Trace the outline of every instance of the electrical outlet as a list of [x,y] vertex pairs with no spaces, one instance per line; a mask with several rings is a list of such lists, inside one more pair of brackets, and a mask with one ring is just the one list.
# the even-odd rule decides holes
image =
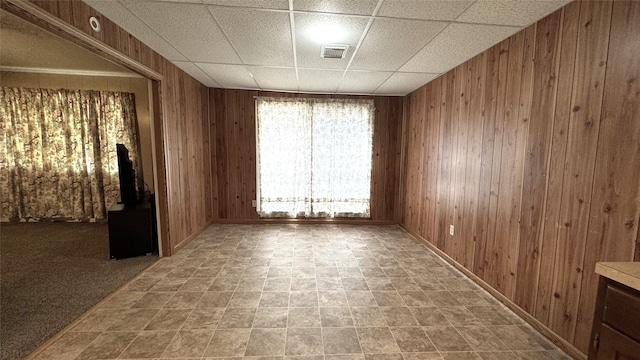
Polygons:
[[255,207],[253,208],[257,207],[257,200],[252,200],[252,207]]
[[449,232],[451,236],[454,236],[454,225],[451,224],[450,226],[450,230]]

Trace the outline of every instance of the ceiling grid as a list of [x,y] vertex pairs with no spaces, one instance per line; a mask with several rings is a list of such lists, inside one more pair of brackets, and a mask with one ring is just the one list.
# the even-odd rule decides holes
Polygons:
[[[298,92],[379,95],[405,95],[568,3],[571,0],[117,0],[83,0],[207,86],[214,87]],[[322,44],[349,44],[345,59],[324,59],[320,57]]]

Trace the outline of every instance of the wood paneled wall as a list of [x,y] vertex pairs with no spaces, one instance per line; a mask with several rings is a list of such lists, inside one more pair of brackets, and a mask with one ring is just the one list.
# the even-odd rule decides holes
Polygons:
[[[256,161],[255,96],[310,97],[336,98],[336,95],[318,95],[235,90],[209,89],[211,147],[213,176],[212,185],[213,220],[227,220],[242,221],[259,219],[255,209],[252,205],[252,200],[256,199]],[[371,221],[394,221],[396,193],[398,187],[401,121],[403,101],[403,97],[373,97],[376,110],[374,128],[372,178]]]
[[167,61],[166,71],[164,74],[162,91],[165,149],[169,229],[173,246],[178,246],[183,242],[191,239],[210,224],[212,213],[209,193],[211,192],[208,113],[207,88],[175,66]]
[[[637,43],[640,33],[640,1],[576,1],[463,64],[406,97],[405,143],[402,184],[398,184],[403,98],[376,97],[372,213],[372,220],[393,220],[397,200],[402,225],[438,247],[568,341],[586,353],[597,283],[593,272],[596,261],[627,261],[640,260],[638,233],[640,214],[640,56]],[[250,200],[255,199],[255,122],[253,95],[277,95],[253,91],[208,89],[122,29],[80,1],[33,1],[41,8],[132,59],[161,74],[162,123],[155,126],[161,209],[166,213],[170,250],[195,234],[211,220],[245,220],[258,219]],[[93,33],[85,20],[91,15],[103,18],[103,32]],[[455,225],[455,236],[449,236],[449,224]],[[285,97],[310,95],[278,94]]]
[[[628,261],[639,260],[638,225],[640,216],[640,5],[637,1],[584,1],[574,2],[475,57],[407,96],[406,134],[400,221],[405,228],[429,241],[584,353],[587,352],[597,284],[594,268],[597,261]],[[449,235],[450,224],[455,226],[454,236]]]
[[[165,220],[161,223],[163,236],[169,237],[165,249],[165,255],[170,255],[181,243],[199,233],[211,221],[210,186],[210,175],[207,88],[111,21],[84,3],[78,0],[53,1],[43,0],[32,0],[37,6],[125,56],[161,75],[160,87],[161,107],[156,107],[154,111],[161,111],[161,123],[154,123],[156,158],[156,166],[158,170],[158,187],[156,191],[161,213]],[[102,31],[97,33],[92,31],[88,22],[90,16],[97,16],[102,22]],[[22,16],[30,17],[28,12],[21,12]],[[17,11],[14,7],[8,6],[9,11]],[[43,26],[47,27],[46,23],[40,22]]]

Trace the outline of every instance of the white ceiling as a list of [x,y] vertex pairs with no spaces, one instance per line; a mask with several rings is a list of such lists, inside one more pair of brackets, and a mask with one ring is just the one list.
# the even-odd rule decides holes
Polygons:
[[80,74],[98,76],[123,76],[130,77],[138,75],[95,54],[85,49],[55,35],[9,12],[0,9],[0,71],[9,71],[63,74]]
[[[267,0],[83,0],[204,84],[210,87],[306,92],[387,95],[405,95],[472,57],[570,2],[570,0]],[[309,35],[314,29],[327,38],[327,42],[349,45],[346,59],[320,59],[321,42]],[[340,29],[341,33],[333,34],[333,29]]]

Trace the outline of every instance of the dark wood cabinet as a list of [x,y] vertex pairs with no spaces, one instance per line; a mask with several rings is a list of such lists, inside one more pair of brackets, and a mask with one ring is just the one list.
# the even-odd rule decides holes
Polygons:
[[591,347],[589,351],[589,360],[640,360],[640,292],[634,289],[602,276],[601,275],[599,286],[591,338]]
[[157,240],[155,207],[152,196],[150,201],[144,201],[131,208],[127,207],[123,204],[115,203],[108,209],[108,222],[109,238],[110,258],[115,259],[120,259],[144,255],[157,251]]
[[640,343],[617,331],[605,324],[602,324],[600,330],[599,347],[597,350],[597,359],[620,360],[632,360],[639,359],[640,353]]

